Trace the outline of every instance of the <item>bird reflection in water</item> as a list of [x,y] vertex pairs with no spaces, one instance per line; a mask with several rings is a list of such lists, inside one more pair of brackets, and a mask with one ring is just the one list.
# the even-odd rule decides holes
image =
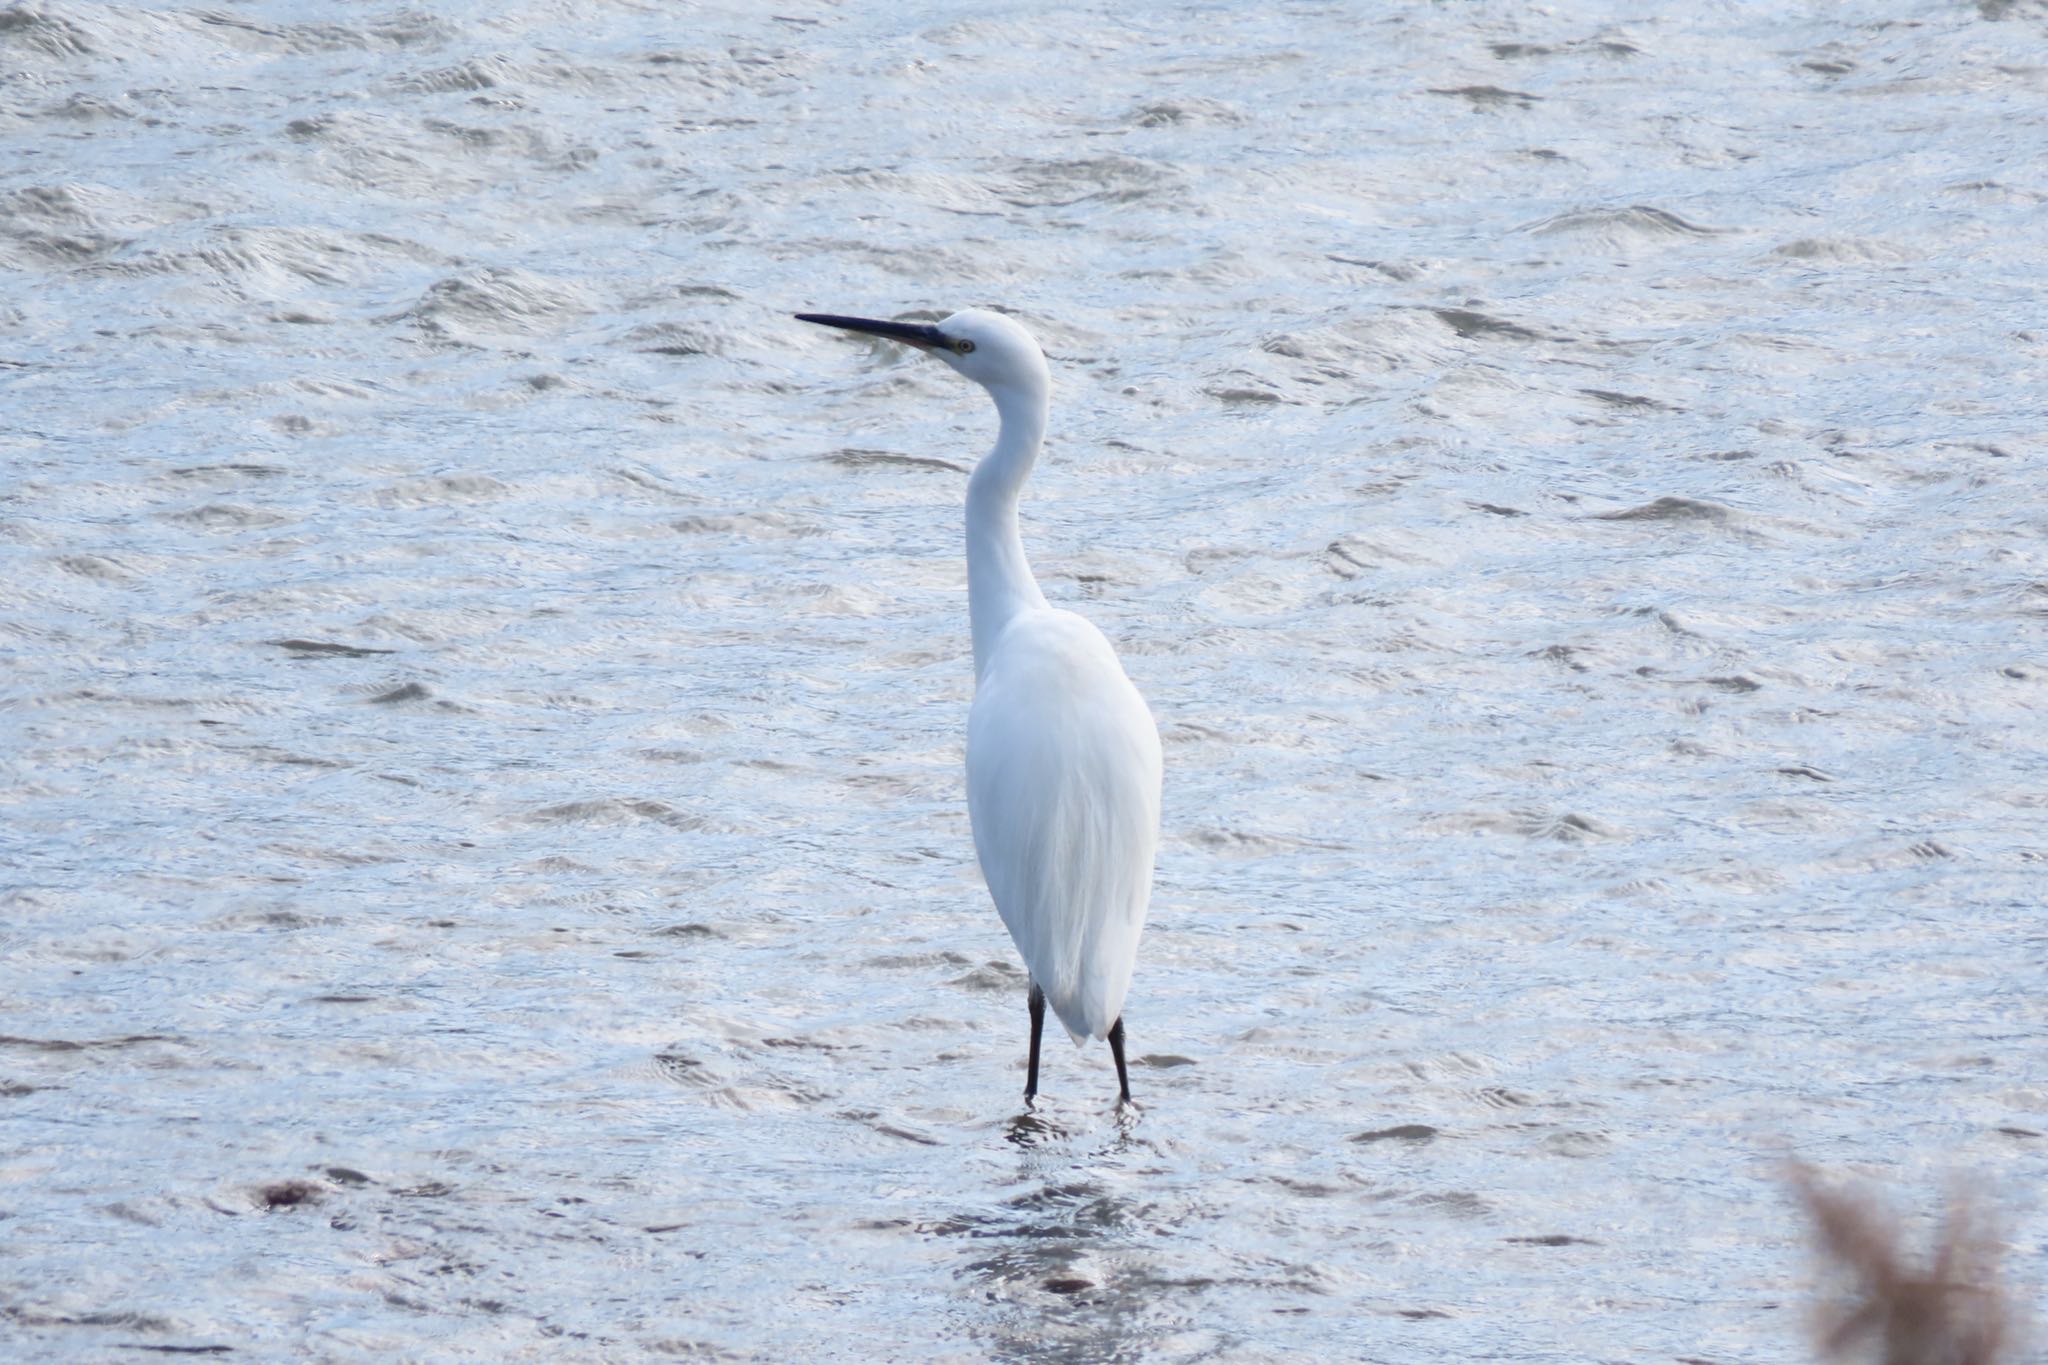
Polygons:
[[977,1292],[978,1306],[994,1309],[975,1331],[991,1359],[1008,1362],[1076,1362],[1141,1358],[1163,1328],[1158,1280],[1152,1270],[1135,1206],[1099,1179],[1069,1170],[1005,1201],[997,1212],[968,1235],[989,1241],[960,1274]]

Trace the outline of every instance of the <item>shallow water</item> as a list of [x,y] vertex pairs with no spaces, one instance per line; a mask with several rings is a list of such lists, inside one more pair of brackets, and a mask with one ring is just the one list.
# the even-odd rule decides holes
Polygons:
[[[1778,1165],[1788,1151],[1873,1178],[1922,1211],[1955,1171],[2001,1206],[2024,1298],[2047,1280],[2048,1072],[2041,889],[2048,864],[2048,419],[2043,398],[2048,12],[2029,4],[1719,7],[1658,17],[1624,6],[837,6],[794,0],[771,16],[751,6],[20,6],[0,11],[0,804],[0,1343],[19,1356],[112,1359],[215,1346],[252,1359],[1806,1360],[1807,1261]],[[794,310],[933,316],[970,303],[1012,308],[1044,338],[1057,378],[1052,444],[1026,498],[1026,540],[1047,590],[1115,639],[1162,724],[1169,768],[1157,897],[1128,1011],[1141,1119],[1120,1129],[1105,1050],[1050,1050],[1039,1123],[1020,1124],[1024,981],[972,867],[960,766],[970,688],[958,504],[993,422],[981,395],[927,360],[801,326]]]

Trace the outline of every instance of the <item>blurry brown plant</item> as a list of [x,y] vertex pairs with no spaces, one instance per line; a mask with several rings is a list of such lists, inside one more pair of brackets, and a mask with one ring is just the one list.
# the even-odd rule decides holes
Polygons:
[[1815,1243],[1845,1288],[1822,1312],[1817,1323],[1819,1348],[1825,1360],[1870,1360],[1885,1365],[1998,1365],[2017,1356],[2018,1320],[2004,1293],[1999,1264],[2001,1249],[1990,1223],[1960,1188],[1952,1195],[1936,1240],[1932,1262],[1923,1268],[1909,1255],[1904,1228],[1870,1191],[1825,1186],[1813,1167],[1793,1161],[1786,1177],[1811,1219]]

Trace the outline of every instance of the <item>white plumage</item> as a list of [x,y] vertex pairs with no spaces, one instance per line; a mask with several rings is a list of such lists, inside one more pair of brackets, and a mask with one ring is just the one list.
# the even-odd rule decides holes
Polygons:
[[996,444],[973,470],[966,505],[966,546],[977,690],[969,721],[967,764],[969,806],[978,858],[992,897],[1030,973],[1031,1048],[1025,1097],[1036,1094],[1043,1007],[1048,1003],[1075,1041],[1107,1038],[1117,1069],[1122,1103],[1130,1102],[1121,1016],[1148,904],[1159,826],[1162,768],[1157,726],[1105,638],[1084,618],[1047,605],[1024,556],[1016,513],[1020,490],[1039,452],[1047,418],[1051,376],[1035,340],[1020,325],[998,314],[968,309],[933,325],[807,314],[803,320],[894,338],[932,353],[988,390],[1001,418]]
[[1147,909],[1159,821],[1161,757],[1157,731],[1143,701],[1098,629],[1072,612],[1043,609],[1020,612],[998,638],[980,678],[969,722],[967,760],[969,804],[979,862],[997,909],[1048,1004],[1075,1041],[1104,1038],[1121,1014]]

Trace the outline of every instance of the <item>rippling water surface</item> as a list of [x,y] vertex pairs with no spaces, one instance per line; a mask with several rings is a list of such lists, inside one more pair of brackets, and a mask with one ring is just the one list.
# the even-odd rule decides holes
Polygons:
[[[0,1344],[22,1359],[220,1348],[239,1358],[1790,1361],[1805,1359],[1806,1260],[1777,1164],[1788,1151],[1876,1179],[1923,1211],[1952,1170],[2001,1203],[2022,1287],[2042,1284],[2048,1171],[2048,833],[2047,12],[2025,3],[1780,6],[1265,5],[321,5],[232,0],[216,8],[27,3],[0,12]],[[1049,595],[1099,622],[1156,708],[1169,764],[1158,893],[1128,1011],[1142,1119],[1119,1130],[1104,1049],[1049,1051],[1042,1126],[1019,1126],[1025,983],[972,865],[960,769],[969,665],[958,507],[993,420],[982,395],[929,361],[791,322],[797,309],[931,317],[971,303],[1011,308],[1043,337],[1057,374],[1052,444],[1027,497],[1026,538]]]

